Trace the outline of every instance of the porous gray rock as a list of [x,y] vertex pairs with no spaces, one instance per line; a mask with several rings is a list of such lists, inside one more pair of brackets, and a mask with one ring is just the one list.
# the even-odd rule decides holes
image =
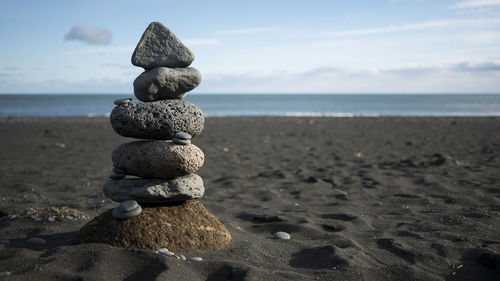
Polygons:
[[112,211],[112,214],[114,218],[119,219],[128,219],[137,216],[141,214],[142,210],[141,206],[136,203],[138,202],[132,201],[127,201],[122,203]]
[[135,141],[119,145],[115,148],[112,154],[113,165],[124,170],[126,174],[149,178],[174,178],[190,174],[195,172],[203,165],[204,159],[204,153],[196,146],[192,144],[184,145],[177,145],[169,141]]
[[181,99],[190,91],[197,87],[201,81],[201,73],[196,69],[191,67],[185,68],[176,68],[159,67],[146,71],[145,71],[134,80],[134,95],[140,100],[146,102],[169,99]]
[[193,53],[164,25],[158,22],[152,22],[144,32],[134,51],[131,60],[132,64],[136,66],[142,67],[147,70],[160,66],[169,67],[188,67],[194,59]]
[[150,139],[167,140],[172,138],[176,132],[183,131],[195,136],[202,133],[204,126],[204,117],[201,110],[196,106],[184,100],[163,100],[154,102],[140,103],[132,102],[125,106],[116,106],[113,110],[110,116],[111,125],[116,132],[123,136],[144,139]]
[[156,179],[134,178],[118,180],[111,180],[105,183],[103,190],[105,195],[110,199],[114,201],[119,202],[130,200],[134,200],[140,203],[158,203],[182,201],[190,199],[198,199],[202,197],[204,193],[204,187],[202,178],[194,173],[186,176],[180,177],[173,179]]

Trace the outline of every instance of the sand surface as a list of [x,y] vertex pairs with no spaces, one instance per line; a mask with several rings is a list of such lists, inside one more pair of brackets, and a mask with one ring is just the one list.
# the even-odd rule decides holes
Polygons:
[[[203,261],[183,261],[144,250],[124,249],[101,244],[71,245],[71,241],[77,231],[93,217],[117,205],[102,194],[102,187],[111,171],[111,151],[118,144],[133,140],[115,135],[107,118],[20,118],[0,119],[0,238],[11,242],[0,246],[0,271],[4,280],[406,280],[500,280],[500,118],[287,118],[207,118],[204,133],[192,141],[205,152],[205,164],[199,171],[205,182],[206,193],[200,202],[223,222],[232,235],[232,242],[223,250],[187,255],[203,257]],[[291,240],[270,239],[275,231],[285,231],[291,234]],[[41,237],[48,242],[43,245],[28,244],[26,238]]]

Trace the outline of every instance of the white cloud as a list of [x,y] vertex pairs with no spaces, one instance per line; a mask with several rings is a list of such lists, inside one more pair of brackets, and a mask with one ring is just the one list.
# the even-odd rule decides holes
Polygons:
[[273,27],[269,27],[249,28],[237,29],[223,30],[216,32],[216,35],[242,35],[257,34],[268,33],[283,32],[285,29],[282,27],[275,26]]
[[223,42],[221,40],[213,38],[188,38],[181,41],[188,47],[197,46],[210,46],[219,45]]
[[500,42],[500,32],[498,31],[479,31],[481,32],[477,32],[463,35],[462,38],[463,41],[470,44],[488,44],[493,43]]
[[500,5],[500,0],[468,0],[466,1],[462,1],[455,4],[450,7],[454,8],[475,8],[489,6]]
[[396,25],[374,28],[359,29],[339,31],[327,31],[319,33],[319,35],[324,36],[330,36],[343,37],[348,36],[371,35],[377,34],[410,31],[426,30],[429,29],[446,27],[473,26],[487,26],[495,24],[500,24],[500,19],[494,18],[480,18],[476,19],[455,19],[439,20],[423,22],[419,23]]
[[103,29],[90,25],[84,26],[76,26],[72,27],[70,31],[66,34],[64,38],[66,41],[71,40],[78,40],[89,44],[98,45],[108,45],[111,41],[111,33],[107,30]]

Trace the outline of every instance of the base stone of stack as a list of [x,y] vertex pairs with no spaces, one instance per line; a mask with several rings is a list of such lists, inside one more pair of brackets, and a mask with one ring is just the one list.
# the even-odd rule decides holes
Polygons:
[[131,178],[112,180],[108,181],[104,186],[103,190],[105,195],[110,199],[117,202],[132,200],[142,203],[159,203],[181,201],[192,199],[197,199],[202,197],[204,193],[204,187],[202,178],[194,173],[189,175],[173,179],[158,179],[136,178]]
[[143,212],[138,216],[124,220],[113,219],[111,209],[100,215],[83,227],[77,235],[74,241],[76,243],[104,243],[119,247],[145,249],[156,250],[164,247],[174,252],[195,252],[219,249],[229,244],[232,237],[222,223],[199,202],[195,200],[189,200],[182,204],[169,206],[155,207],[143,206]]

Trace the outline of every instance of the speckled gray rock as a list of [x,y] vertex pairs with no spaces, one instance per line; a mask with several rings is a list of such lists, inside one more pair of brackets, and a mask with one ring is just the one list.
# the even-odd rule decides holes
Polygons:
[[168,180],[164,179],[156,179],[134,178],[118,180],[109,180],[104,186],[103,190],[105,195],[110,199],[114,201],[119,202],[130,200],[134,200],[140,203],[157,203],[181,201],[191,199],[198,199],[202,197],[204,193],[204,187],[202,178],[194,173],[189,175]]
[[176,132],[183,131],[195,136],[200,134],[203,130],[204,126],[204,117],[200,109],[196,106],[184,100],[164,100],[155,102],[139,103],[132,102],[125,106],[116,106],[113,110],[110,116],[111,125],[116,132],[123,136],[144,139],[153,139],[164,140],[171,139]]
[[134,201],[125,201],[127,202],[122,202],[119,206],[114,209],[113,208],[112,214],[114,218],[119,219],[126,219],[131,218],[137,216],[142,213],[142,209],[140,205],[136,204],[138,203]]
[[193,67],[183,68],[176,68],[158,67],[144,72],[135,79],[133,84],[135,96],[140,100],[146,102],[169,99],[182,99],[187,93],[197,87],[201,81],[201,73]]
[[184,145],[177,145],[169,141],[137,141],[122,144],[116,147],[112,154],[113,165],[124,170],[126,174],[149,178],[174,178],[190,174],[195,172],[203,165],[204,159],[204,154],[198,147],[192,144]]
[[194,59],[193,53],[164,25],[158,22],[152,22],[147,28],[143,34],[134,51],[131,61],[133,65],[141,67],[148,70],[159,66],[170,67],[188,67]]

